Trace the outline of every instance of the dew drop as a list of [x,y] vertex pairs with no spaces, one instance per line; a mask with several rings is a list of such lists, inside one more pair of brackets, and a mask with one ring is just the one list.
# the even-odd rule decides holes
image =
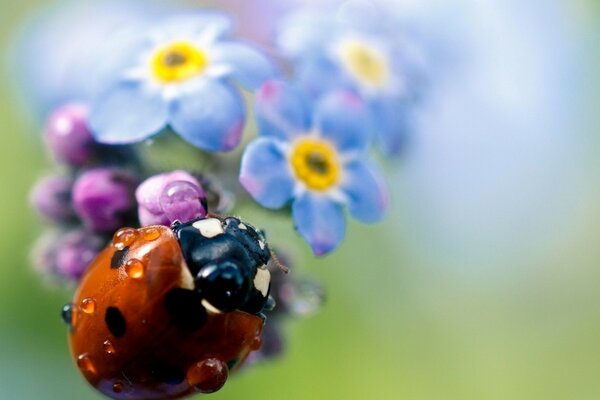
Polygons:
[[94,313],[96,309],[96,303],[94,299],[87,297],[89,298],[84,298],[81,303],[81,308],[84,313],[89,314],[94,314]]
[[172,222],[179,221],[184,223],[207,215],[206,202],[206,198],[203,189],[192,183],[187,181],[173,181],[165,186],[159,198],[159,204],[166,217]]
[[138,280],[143,278],[145,270],[145,266],[143,262],[134,258],[127,261],[125,265],[125,270],[127,274],[130,278]]
[[131,245],[136,239],[138,235],[137,231],[132,228],[121,228],[114,234],[112,244],[113,242],[113,246],[119,250],[123,250],[126,247]]
[[256,336],[253,340],[250,345],[250,348],[254,351],[259,350],[262,344],[262,340],[260,336]]
[[325,294],[322,286],[312,281],[307,280],[291,284],[283,294],[282,292],[282,301],[287,304],[293,314],[306,317],[314,314],[319,311],[324,301]]
[[144,240],[149,241],[153,241],[159,238],[160,236],[160,231],[156,228],[146,228],[142,230],[142,233]]
[[117,381],[117,382],[114,383],[112,388],[113,392],[118,393],[119,393],[123,392],[124,388],[124,386],[122,382]]
[[229,374],[229,370],[227,364],[220,360],[215,358],[210,358],[194,364],[187,370],[186,379],[189,385],[194,387],[199,393],[212,393],[218,391],[225,383]]
[[103,347],[106,353],[110,355],[115,354],[116,351],[114,346],[109,340],[105,340],[103,344]]
[[86,353],[85,353],[78,355],[77,363],[78,367],[84,372],[88,372],[92,374],[96,374],[96,369],[93,363],[89,357]]
[[64,306],[61,313],[61,316],[64,322],[68,325],[72,325],[72,320],[73,315],[72,304],[69,303]]

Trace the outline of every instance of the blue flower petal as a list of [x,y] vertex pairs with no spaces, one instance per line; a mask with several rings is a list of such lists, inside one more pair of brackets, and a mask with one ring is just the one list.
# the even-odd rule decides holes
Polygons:
[[389,205],[389,194],[386,186],[382,178],[376,169],[368,163],[361,161],[355,161],[346,165],[344,169],[344,180],[342,184],[342,189],[348,197],[348,202],[349,210],[352,216],[361,222],[370,223],[376,222],[382,219]]
[[344,238],[346,222],[341,205],[324,196],[307,192],[295,200],[292,206],[292,211],[297,230],[300,234],[310,245],[314,254],[320,256],[327,254],[336,248]]
[[242,157],[239,181],[258,203],[267,208],[281,208],[292,198],[294,186],[294,181],[285,156],[277,145],[275,140],[271,138],[258,138],[248,145]]
[[209,43],[225,36],[231,32],[232,26],[231,19],[224,13],[217,11],[201,11],[189,13],[172,15],[162,22],[157,25],[150,33],[151,36],[160,41],[164,41],[179,40],[183,38],[192,38],[201,40]]
[[340,70],[339,66],[332,62],[329,58],[321,57],[312,57],[302,61],[297,67],[297,76],[298,86],[312,99],[318,99],[325,94],[334,90],[349,89],[353,88],[353,83],[348,80],[344,71]]
[[369,109],[357,95],[349,91],[338,91],[324,97],[319,103],[316,108],[315,124],[322,136],[332,141],[340,151],[361,151],[366,149],[371,141],[373,128],[371,116]]
[[243,100],[238,92],[220,82],[209,80],[204,80],[192,89],[181,94],[172,104],[170,116],[171,127],[185,140],[195,146],[208,151],[228,151],[234,149],[239,144],[244,126],[245,118],[245,113]]
[[293,58],[303,58],[308,54],[313,54],[322,52],[325,45],[329,43],[338,31],[336,25],[332,22],[332,18],[326,13],[319,13],[312,11],[304,11],[295,12],[284,18],[277,32],[277,45],[286,56]]
[[310,108],[305,98],[300,92],[290,85],[282,81],[275,80],[271,80],[262,85],[256,94],[255,105],[255,110],[256,118],[260,134],[264,136],[270,136],[279,138],[285,140],[289,140],[300,134],[308,132],[311,126]]
[[231,77],[247,89],[255,90],[267,80],[275,77],[275,68],[268,58],[250,45],[237,42],[227,42],[223,43],[219,43],[213,50],[210,56],[214,57],[214,62],[218,64],[224,64],[231,69]]
[[166,126],[168,115],[168,107],[159,93],[147,90],[141,84],[134,82],[122,82],[116,84],[93,101],[91,106],[89,123],[94,137],[99,143],[114,144],[125,144],[138,142],[160,131]]
[[371,108],[375,123],[375,129],[377,136],[377,142],[382,152],[388,156],[393,156],[399,154],[404,147],[412,122],[410,112],[410,105],[400,99],[388,98],[373,103]]

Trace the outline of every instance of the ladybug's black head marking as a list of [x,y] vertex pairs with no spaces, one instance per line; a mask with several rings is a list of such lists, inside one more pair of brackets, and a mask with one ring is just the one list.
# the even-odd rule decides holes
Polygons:
[[256,314],[260,312],[267,301],[270,282],[270,276],[265,266],[272,255],[263,235],[251,226],[234,217],[222,218],[203,218],[173,227],[189,270],[194,278],[195,289],[208,303],[219,311],[226,312],[237,309]]

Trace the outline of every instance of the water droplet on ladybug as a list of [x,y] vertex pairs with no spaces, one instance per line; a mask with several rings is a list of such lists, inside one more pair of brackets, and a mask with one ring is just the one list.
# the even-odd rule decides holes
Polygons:
[[77,363],[78,367],[84,372],[88,372],[92,374],[96,374],[96,369],[93,363],[89,357],[86,353],[85,353],[78,355]]
[[125,270],[127,274],[130,278],[138,280],[143,278],[145,270],[145,266],[143,262],[139,260],[134,258],[127,261],[125,265]]
[[186,378],[189,385],[193,387],[200,393],[212,393],[218,391],[225,383],[229,374],[229,370],[226,364],[222,361],[215,358],[210,358],[194,364],[189,368],[186,374]]
[[81,308],[84,313],[89,314],[94,314],[94,313],[96,309],[96,303],[94,299],[87,297],[89,298],[84,298],[81,303]]
[[121,250],[130,245],[135,241],[138,235],[137,231],[132,228],[121,228],[114,234],[112,244],[113,242],[113,246],[119,250]]
[[124,388],[124,384],[121,382],[118,381],[114,383],[112,388],[113,392],[118,393],[119,393],[123,392]]
[[175,181],[166,185],[159,197],[159,203],[161,208],[165,215],[171,222],[176,221],[186,222],[207,216],[206,203],[206,198],[203,190],[191,182],[185,181]]
[[115,354],[116,351],[114,345],[108,340],[107,340],[103,343],[103,347],[106,353],[110,355]]
[[153,241],[159,238],[160,236],[160,232],[158,229],[154,228],[146,228],[142,230],[142,236],[144,240],[149,241]]
[[254,351],[259,350],[262,344],[262,340],[260,336],[256,336],[253,340],[251,344],[250,343],[250,348]]
[[64,322],[68,325],[72,325],[72,318],[73,314],[72,309],[72,304],[69,303],[64,306],[61,313],[61,316]]

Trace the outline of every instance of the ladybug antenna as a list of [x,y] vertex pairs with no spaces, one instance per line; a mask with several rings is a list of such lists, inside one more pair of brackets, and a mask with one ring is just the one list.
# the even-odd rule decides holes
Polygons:
[[289,272],[289,268],[282,264],[276,255],[274,251],[270,247],[269,249],[271,256],[271,258],[280,271],[286,274],[290,273]]

